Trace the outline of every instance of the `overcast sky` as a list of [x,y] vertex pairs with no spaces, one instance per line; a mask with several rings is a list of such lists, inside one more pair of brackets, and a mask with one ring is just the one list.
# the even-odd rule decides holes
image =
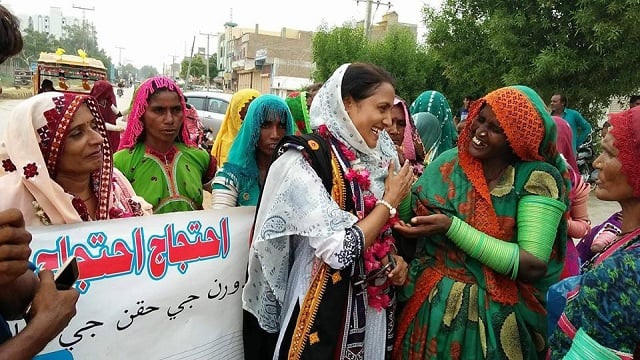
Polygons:
[[[122,63],[129,62],[138,68],[144,65],[151,65],[160,70],[164,63],[171,63],[173,54],[177,56],[176,61],[189,54],[194,35],[196,36],[196,47],[206,47],[206,37],[199,33],[219,33],[224,31],[224,25],[230,18],[242,28],[254,28],[257,23],[262,30],[278,31],[283,27],[304,30],[315,30],[323,20],[330,26],[339,26],[348,21],[363,19],[366,11],[366,2],[353,0],[287,1],[281,0],[219,1],[188,0],[155,2],[135,0],[0,0],[3,5],[8,5],[16,15],[48,15],[50,6],[60,7],[64,16],[82,17],[84,11],[73,7],[94,8],[84,12],[87,19],[95,24],[98,35],[98,43],[117,64],[120,53],[118,47],[122,47]],[[400,22],[418,24],[419,34],[424,32],[421,16],[421,9],[425,3],[438,7],[442,0],[389,0],[381,3],[391,3],[391,10],[398,12]],[[390,9],[385,5],[373,5],[374,22]],[[210,38],[210,52],[214,53],[216,39]]]

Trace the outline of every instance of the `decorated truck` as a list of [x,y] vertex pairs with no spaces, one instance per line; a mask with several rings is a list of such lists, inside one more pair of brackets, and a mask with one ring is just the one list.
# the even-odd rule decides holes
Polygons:
[[[45,90],[52,90],[64,92],[85,93],[89,93],[95,81],[100,80],[105,80],[107,77],[107,70],[101,60],[88,57],[82,50],[78,50],[78,55],[70,55],[64,54],[64,50],[58,49],[57,53],[41,53],[37,62],[37,66],[33,74],[33,94],[37,94],[45,84]],[[49,88],[53,84],[53,89]]]

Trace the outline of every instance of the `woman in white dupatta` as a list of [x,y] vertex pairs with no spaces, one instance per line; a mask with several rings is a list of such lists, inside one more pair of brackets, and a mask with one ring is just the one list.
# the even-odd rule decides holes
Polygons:
[[314,358],[361,359],[380,359],[389,353],[393,335],[394,285],[402,285],[406,279],[407,266],[403,259],[395,254],[390,226],[397,220],[396,209],[407,196],[412,182],[412,170],[407,162],[400,169],[393,143],[384,129],[391,124],[391,114],[395,93],[391,76],[383,69],[372,64],[342,64],[316,94],[310,113],[312,127],[324,140],[324,144],[309,140],[309,149],[315,150],[325,145],[331,156],[333,186],[330,194],[318,175],[300,147],[279,147],[279,156],[273,163],[268,174],[257,213],[249,260],[248,280],[243,293],[243,308],[254,317],[264,333],[277,334],[276,350],[261,348],[258,343],[269,335],[249,334],[250,329],[245,327],[245,357],[249,358],[248,350],[260,358],[308,358],[312,353]]

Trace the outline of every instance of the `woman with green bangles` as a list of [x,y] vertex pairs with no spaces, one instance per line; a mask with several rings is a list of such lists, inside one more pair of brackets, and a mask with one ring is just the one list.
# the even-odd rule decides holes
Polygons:
[[457,148],[443,153],[430,164],[413,188],[413,214],[405,218],[409,224],[400,223],[395,229],[405,236],[417,238],[417,258],[410,264],[409,279],[399,295],[400,299],[408,300],[400,318],[394,353],[395,358],[463,359],[538,359],[545,355],[547,329],[546,322],[545,295],[549,286],[558,281],[563,266],[567,226],[564,214],[567,208],[570,185],[566,166],[555,145],[556,125],[545,109],[542,100],[532,89],[522,86],[512,86],[493,91],[471,106],[467,124],[459,136]]
[[216,209],[239,206],[256,206],[273,154],[277,144],[286,135],[293,135],[295,127],[291,113],[285,101],[274,95],[261,95],[250,103],[246,116],[234,141],[229,152],[229,156],[223,167],[219,169],[213,181],[212,192],[212,207]]

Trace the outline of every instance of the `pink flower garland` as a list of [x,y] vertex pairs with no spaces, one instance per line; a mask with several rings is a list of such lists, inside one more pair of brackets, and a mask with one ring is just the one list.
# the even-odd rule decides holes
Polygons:
[[[370,177],[370,173],[366,168],[356,169],[352,166],[359,162],[354,152],[341,142],[337,141],[339,150],[351,164],[345,176],[348,181],[357,183],[362,191],[363,197],[364,209],[357,212],[358,219],[362,219],[368,215],[375,207],[378,200],[370,190],[371,182]],[[369,248],[365,250],[363,255],[366,274],[379,270],[383,265],[381,260],[389,254],[394,247],[395,241],[391,233],[391,228],[398,220],[398,215],[389,218],[385,225],[381,228],[380,233],[373,244]],[[391,297],[385,292],[391,285],[388,280],[378,287],[372,284],[367,284],[368,304],[379,311],[391,305]],[[329,139],[330,133],[326,126],[322,125],[319,129],[319,134]]]

